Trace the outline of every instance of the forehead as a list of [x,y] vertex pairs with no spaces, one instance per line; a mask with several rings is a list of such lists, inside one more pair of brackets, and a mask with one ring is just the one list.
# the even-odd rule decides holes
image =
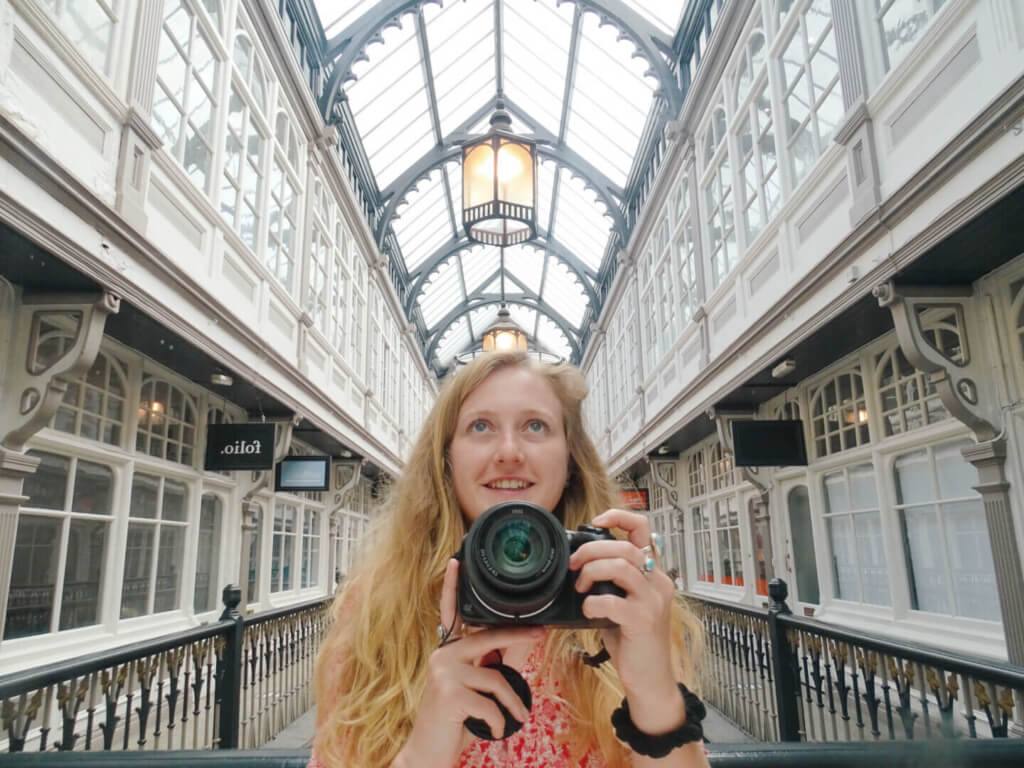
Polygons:
[[459,413],[460,417],[470,413],[483,410],[504,413],[514,413],[524,411],[542,411],[561,419],[563,407],[550,381],[542,375],[526,367],[507,367],[494,372],[482,381],[467,397],[462,404]]

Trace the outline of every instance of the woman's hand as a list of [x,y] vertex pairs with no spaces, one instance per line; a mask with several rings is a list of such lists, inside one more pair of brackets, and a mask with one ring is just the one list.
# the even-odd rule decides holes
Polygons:
[[448,768],[456,764],[460,754],[475,738],[463,725],[467,717],[480,718],[488,724],[492,733],[500,737],[505,731],[505,720],[496,703],[481,694],[490,692],[517,719],[525,722],[530,713],[499,671],[480,665],[490,653],[515,645],[535,642],[543,632],[535,628],[505,628],[464,631],[456,617],[456,588],[459,563],[452,558],[445,573],[440,610],[442,622],[445,628],[458,624],[452,634],[455,639],[432,653],[427,663],[427,680],[410,737],[395,763],[400,765],[441,766]]
[[676,676],[671,657],[671,611],[675,593],[674,584],[662,570],[643,571],[647,556],[641,549],[651,544],[651,529],[647,516],[612,508],[593,519],[592,525],[608,528],[619,528],[628,534],[628,540],[588,542],[577,549],[570,558],[570,569],[579,571],[575,589],[586,593],[598,581],[612,581],[626,592],[625,597],[609,594],[588,596],[583,603],[583,613],[589,618],[606,618],[618,624],[617,628],[602,630],[602,638],[625,689],[634,723],[648,733],[666,732],[680,725],[686,714],[676,684]]

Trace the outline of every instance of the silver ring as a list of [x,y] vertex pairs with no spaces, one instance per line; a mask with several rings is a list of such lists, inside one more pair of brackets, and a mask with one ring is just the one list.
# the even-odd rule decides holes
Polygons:
[[649,545],[640,548],[645,558],[642,569],[641,569],[643,573],[648,574],[654,570],[656,566],[655,558],[651,555],[656,551]]

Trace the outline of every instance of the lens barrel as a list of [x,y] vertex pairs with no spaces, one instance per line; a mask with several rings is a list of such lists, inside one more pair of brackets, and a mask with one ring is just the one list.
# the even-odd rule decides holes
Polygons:
[[523,501],[511,501],[498,504],[485,511],[471,526],[464,543],[465,564],[469,585],[481,603],[497,615],[517,618],[534,615],[550,605],[559,594],[567,577],[569,549],[565,530],[554,516],[542,507]]

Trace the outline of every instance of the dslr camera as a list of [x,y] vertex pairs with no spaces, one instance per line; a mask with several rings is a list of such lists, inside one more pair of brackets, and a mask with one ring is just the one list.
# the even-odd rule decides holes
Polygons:
[[626,595],[623,590],[610,581],[596,582],[587,593],[578,593],[575,588],[578,572],[568,570],[569,556],[583,544],[591,541],[615,539],[607,529],[582,524],[576,531],[567,531],[551,512],[537,505],[523,501],[507,501],[489,508],[471,526],[456,556],[460,561],[457,595],[459,613],[464,623],[483,626],[514,625],[571,627],[615,627],[614,623],[604,619],[590,620],[582,612],[582,601],[589,595],[605,594]]

